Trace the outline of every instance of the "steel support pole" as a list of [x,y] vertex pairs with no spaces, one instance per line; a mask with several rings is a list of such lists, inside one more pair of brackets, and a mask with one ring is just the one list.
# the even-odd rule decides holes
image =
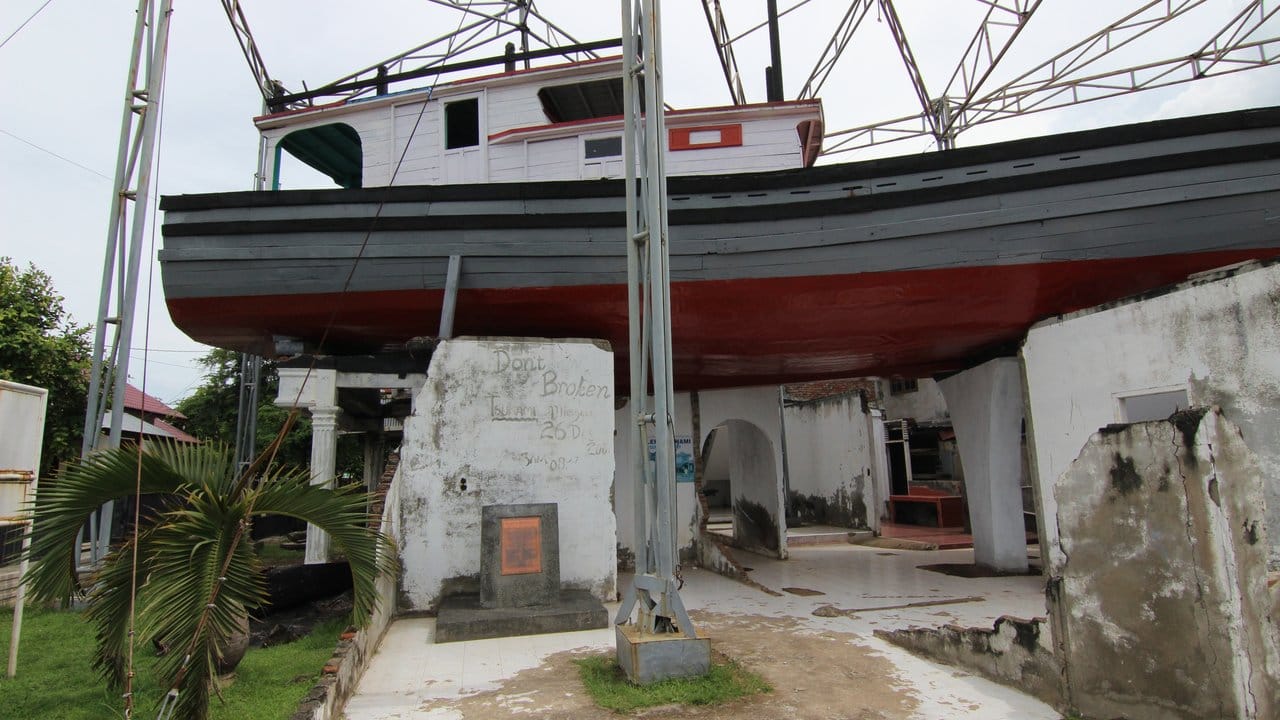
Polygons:
[[[256,458],[258,408],[260,396],[263,360],[260,356],[243,353],[239,356],[241,362],[236,434],[235,439],[235,458],[237,474],[244,474]],[[253,178],[252,189],[256,191],[264,191],[267,185],[268,145],[265,137],[259,137],[257,167]],[[258,57],[256,48],[247,32],[247,23],[245,23],[245,34],[252,49],[252,57]],[[270,111],[264,100],[262,108],[263,115]],[[261,67],[261,61],[259,57],[256,66],[251,60],[251,68]],[[264,68],[262,72],[262,82],[267,82]],[[246,56],[250,58],[250,52],[246,48]],[[235,12],[240,13],[237,2]],[[273,184],[272,190],[279,189]],[[232,11],[228,10],[229,18]]]
[[767,0],[767,12],[768,34],[770,45],[770,56],[771,62],[768,73],[766,93],[768,102],[780,102],[785,99],[782,72],[782,63],[780,37],[778,17],[777,0]]
[[[133,325],[145,232],[159,110],[165,71],[171,0],[139,0],[125,96],[109,219],[101,289],[82,442],[82,458],[96,449],[106,407],[110,407],[106,448],[119,447],[122,433],[125,390],[128,378]],[[95,564],[105,553],[110,541],[112,506],[110,502],[91,518],[90,557]],[[114,326],[114,341],[108,352],[106,348],[107,326]]]
[[[697,635],[679,596],[676,578],[674,399],[672,363],[670,282],[665,167],[666,135],[663,111],[661,64],[660,10],[658,0],[622,0],[624,71],[625,130],[628,292],[632,424],[630,428],[636,485],[634,501],[637,567],[633,583],[627,589],[615,623],[631,622],[633,610],[641,634],[681,634],[688,639]],[[655,441],[654,463],[647,462],[649,434]],[[653,393],[648,393],[651,368]]]

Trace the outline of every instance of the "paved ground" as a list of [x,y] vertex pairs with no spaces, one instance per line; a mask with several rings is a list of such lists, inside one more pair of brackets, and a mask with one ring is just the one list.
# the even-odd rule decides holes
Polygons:
[[[1057,720],[1059,714],[1032,698],[952,668],[923,661],[872,636],[873,629],[950,623],[989,627],[998,615],[1043,616],[1042,580],[1036,577],[960,578],[916,569],[923,564],[972,561],[972,550],[918,552],[845,545],[794,548],[788,562],[742,554],[754,580],[780,594],[776,595],[699,570],[687,571],[682,596],[717,648],[765,676],[775,687],[774,694],[713,710],[662,708],[644,717],[753,718],[889,719]],[[436,645],[432,642],[434,619],[407,619],[394,622],[346,711],[348,720],[448,720],[521,716],[583,719],[607,716],[584,697],[571,661],[575,653],[612,651],[613,633],[604,630]],[[982,601],[948,603],[978,596]]]

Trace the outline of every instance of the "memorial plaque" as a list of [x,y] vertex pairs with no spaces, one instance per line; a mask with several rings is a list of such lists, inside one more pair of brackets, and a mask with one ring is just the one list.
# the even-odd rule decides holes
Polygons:
[[487,505],[482,507],[481,519],[480,606],[487,609],[544,606],[556,603],[560,595],[559,546],[557,504],[553,503],[531,503],[527,504]]
[[541,517],[534,517],[501,518],[501,575],[511,575],[541,573]]

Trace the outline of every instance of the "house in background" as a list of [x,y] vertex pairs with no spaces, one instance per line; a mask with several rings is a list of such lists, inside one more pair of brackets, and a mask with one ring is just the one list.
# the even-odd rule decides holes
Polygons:
[[[126,388],[124,400],[124,414],[122,428],[122,438],[136,442],[146,439],[165,439],[185,443],[198,443],[198,439],[173,425],[168,421],[186,419],[185,415],[154,397],[129,384]],[[104,414],[101,424],[104,438],[110,425],[110,414]]]

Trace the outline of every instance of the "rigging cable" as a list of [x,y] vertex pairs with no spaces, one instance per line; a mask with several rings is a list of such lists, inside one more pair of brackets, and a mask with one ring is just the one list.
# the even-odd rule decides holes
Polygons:
[[[134,662],[136,638],[136,607],[138,580],[138,563],[143,453],[143,441],[146,419],[146,405],[151,323],[153,307],[154,272],[156,264],[155,240],[158,215],[158,198],[150,197],[150,235],[148,255],[147,297],[144,315],[142,354],[142,368],[140,386],[142,409],[139,419],[139,431],[135,457],[136,467],[132,536],[130,541],[132,554],[131,560],[128,641],[124,701],[124,718],[128,720],[133,717],[134,702],[133,681],[135,677]],[[164,107],[167,64],[164,64],[159,83],[161,91],[155,105],[157,118],[154,182],[158,189],[160,182],[165,113]],[[148,208],[134,209],[146,212]]]
[[30,16],[24,21],[2,41],[0,41],[0,48],[2,48],[12,39],[50,4],[53,0],[45,0],[45,2]]

